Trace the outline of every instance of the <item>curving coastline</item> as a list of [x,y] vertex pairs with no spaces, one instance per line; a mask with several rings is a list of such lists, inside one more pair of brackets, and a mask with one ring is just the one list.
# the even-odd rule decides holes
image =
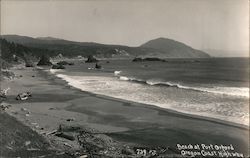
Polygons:
[[[45,131],[49,132],[57,128],[59,124],[70,124],[92,129],[105,133],[113,139],[124,144],[134,144],[134,146],[163,146],[175,148],[177,143],[187,144],[192,143],[233,144],[236,150],[248,155],[248,142],[245,137],[248,137],[248,129],[244,127],[242,128],[236,124],[231,124],[227,122],[220,122],[197,117],[191,115],[187,115],[154,106],[127,101],[82,91],[73,87],[67,85],[67,82],[43,70],[36,70],[26,69],[24,70],[14,70],[17,75],[23,74],[23,77],[10,82],[4,85],[11,88],[8,102],[13,106],[7,112],[29,127],[41,134]],[[23,102],[21,104],[14,100],[16,92],[29,89],[33,94],[33,98]],[[27,108],[30,112],[30,116],[28,117],[20,113],[20,108]],[[43,130],[37,129],[32,123],[36,122],[39,126],[44,128]],[[75,118],[74,122],[67,122],[66,118]],[[54,140],[57,142],[60,144],[60,140]],[[18,111],[18,115],[13,113]],[[53,108],[53,110],[48,109]]]
[[[171,104],[173,105],[177,103],[170,103],[166,104],[163,102],[170,102],[167,100],[163,100],[162,103],[160,101],[154,100],[147,100],[147,98],[143,99],[138,96],[137,97],[137,98],[131,96],[131,97],[125,95],[126,93],[122,94],[118,94],[118,95],[114,93],[109,91],[110,87],[111,86],[120,87],[122,90],[122,87],[124,87],[126,91],[129,85],[130,87],[129,83],[127,83],[121,82],[120,86],[119,80],[131,82],[135,84],[139,83],[139,85],[133,85],[135,86],[139,86],[138,90],[140,90],[140,84],[144,84],[150,86],[146,81],[140,80],[138,81],[134,79],[128,80],[124,79],[117,75],[120,73],[115,72],[115,76],[118,77],[119,81],[115,78],[106,77],[100,78],[102,77],[90,76],[91,77],[85,76],[69,76],[61,73],[53,74],[60,78],[66,81],[68,85],[72,86],[81,90],[104,96],[108,96],[108,97],[120,99],[126,101],[138,103],[146,104],[159,107],[165,109],[169,109],[169,110],[178,112],[183,114],[194,115],[200,117],[210,118],[213,120],[217,120],[239,124],[246,127],[249,127],[248,119],[236,119],[236,117],[234,117],[230,118],[229,116],[225,115],[219,115],[215,113],[209,113],[210,108],[205,114],[205,112],[201,113],[194,111],[187,111],[183,110],[180,108],[176,108],[173,106],[167,104]],[[107,84],[108,88],[100,86],[98,88],[99,84]],[[216,110],[216,107],[211,106],[211,110]],[[200,90],[196,90],[190,89],[196,93],[195,90],[196,91],[200,92]],[[185,90],[191,90],[188,88],[189,89],[184,88],[179,88]],[[114,92],[118,92],[118,88],[117,90],[115,87]],[[169,86],[175,88],[177,87],[175,86]],[[99,88],[101,88],[101,90],[95,90]],[[144,93],[142,93],[141,96],[142,98]],[[179,96],[178,89],[177,90],[176,94],[177,92]],[[136,93],[136,95],[139,95],[139,93]],[[169,87],[165,85],[164,83],[164,86]],[[162,86],[160,85],[155,85],[158,86]],[[183,94],[186,95],[186,92]],[[230,98],[230,95],[227,97]],[[207,91],[203,91],[201,92],[205,92]],[[133,91],[130,92],[133,93]]]

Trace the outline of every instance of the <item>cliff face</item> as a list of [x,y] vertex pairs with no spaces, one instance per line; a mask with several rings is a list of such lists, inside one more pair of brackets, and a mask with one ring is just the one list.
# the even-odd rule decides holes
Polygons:
[[151,40],[140,46],[143,48],[149,48],[153,49],[161,54],[166,57],[173,58],[206,58],[210,57],[208,54],[199,50],[194,49],[189,46],[188,46],[183,43],[169,39],[165,38],[156,38],[158,39]]

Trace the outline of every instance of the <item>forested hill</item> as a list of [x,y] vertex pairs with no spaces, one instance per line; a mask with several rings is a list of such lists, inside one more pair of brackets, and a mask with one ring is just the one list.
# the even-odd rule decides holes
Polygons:
[[73,57],[81,55],[81,56],[86,57],[90,55],[93,55],[100,58],[132,58],[140,56],[147,57],[172,58],[206,58],[210,56],[204,52],[194,49],[188,46],[183,43],[169,39],[163,38],[156,39],[151,41],[147,42],[141,46],[136,47],[132,47],[119,45],[112,45],[102,44],[91,42],[78,42],[61,39],[50,37],[46,37],[34,38],[25,36],[11,35],[4,35],[1,37],[7,40],[7,41],[17,43],[22,45],[30,49],[33,55],[38,56],[42,53],[47,54],[50,56],[54,56],[60,54],[66,57]]
[[31,48],[38,48],[44,50],[44,49],[49,50],[51,55],[57,54],[61,54],[66,57],[73,57],[81,55],[81,56],[86,57],[90,55],[94,55],[101,58],[104,57],[108,58],[117,57],[133,57],[139,55],[144,54],[144,49],[137,47],[132,47],[117,45],[108,45],[91,42],[79,42],[71,41],[60,39],[49,37],[32,38],[32,37],[13,35],[3,35],[2,38],[3,38],[10,42],[14,42],[25,46]]
[[57,54],[56,52],[46,49],[37,48],[24,46],[23,45],[12,42],[8,42],[6,39],[0,38],[1,57],[4,60],[8,62],[11,62],[17,60],[17,58],[20,58],[26,61],[26,60],[37,59],[41,57],[39,56],[45,55],[52,56],[56,56]]

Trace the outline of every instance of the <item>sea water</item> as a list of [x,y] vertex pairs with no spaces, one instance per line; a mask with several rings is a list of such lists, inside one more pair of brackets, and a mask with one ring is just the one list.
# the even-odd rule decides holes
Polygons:
[[85,91],[140,103],[148,104],[185,113],[208,117],[232,122],[249,126],[249,58],[212,58],[210,59],[169,59],[165,62],[156,61],[154,62],[133,62],[130,60],[112,60],[109,62],[101,61],[102,69],[94,69],[95,63],[90,63],[78,62],[73,66],[69,66],[64,70],[57,71],[51,70],[56,75],[66,81],[70,85]]

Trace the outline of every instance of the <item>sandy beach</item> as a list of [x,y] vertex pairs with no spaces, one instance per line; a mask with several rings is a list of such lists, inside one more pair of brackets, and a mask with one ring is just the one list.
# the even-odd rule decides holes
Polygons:
[[[50,149],[56,151],[80,151],[82,147],[77,140],[68,140],[48,133],[58,130],[60,124],[63,127],[77,127],[95,133],[99,133],[103,140],[110,140],[111,144],[120,149],[121,147],[130,146],[130,148],[143,147],[168,147],[175,150],[169,151],[169,154],[176,154],[181,152],[177,150],[177,144],[207,144],[228,145],[232,144],[236,152],[242,153],[247,157],[249,150],[249,127],[223,121],[208,119],[174,112],[154,106],[136,103],[93,94],[81,91],[72,87],[68,86],[66,82],[45,71],[32,68],[26,68],[12,70],[18,77],[13,80],[1,82],[1,88],[11,87],[4,104],[9,104],[12,106],[6,112],[28,127],[43,137],[45,142],[48,142]],[[26,100],[22,101],[15,99],[17,94],[28,91],[32,93],[32,97]],[[73,136],[77,137],[77,132],[70,132]],[[112,153],[111,149],[107,149],[107,153]]]
[[135,0],[4,0],[0,0],[1,15],[0,44],[0,158],[250,158],[250,107],[249,22],[249,0]]

